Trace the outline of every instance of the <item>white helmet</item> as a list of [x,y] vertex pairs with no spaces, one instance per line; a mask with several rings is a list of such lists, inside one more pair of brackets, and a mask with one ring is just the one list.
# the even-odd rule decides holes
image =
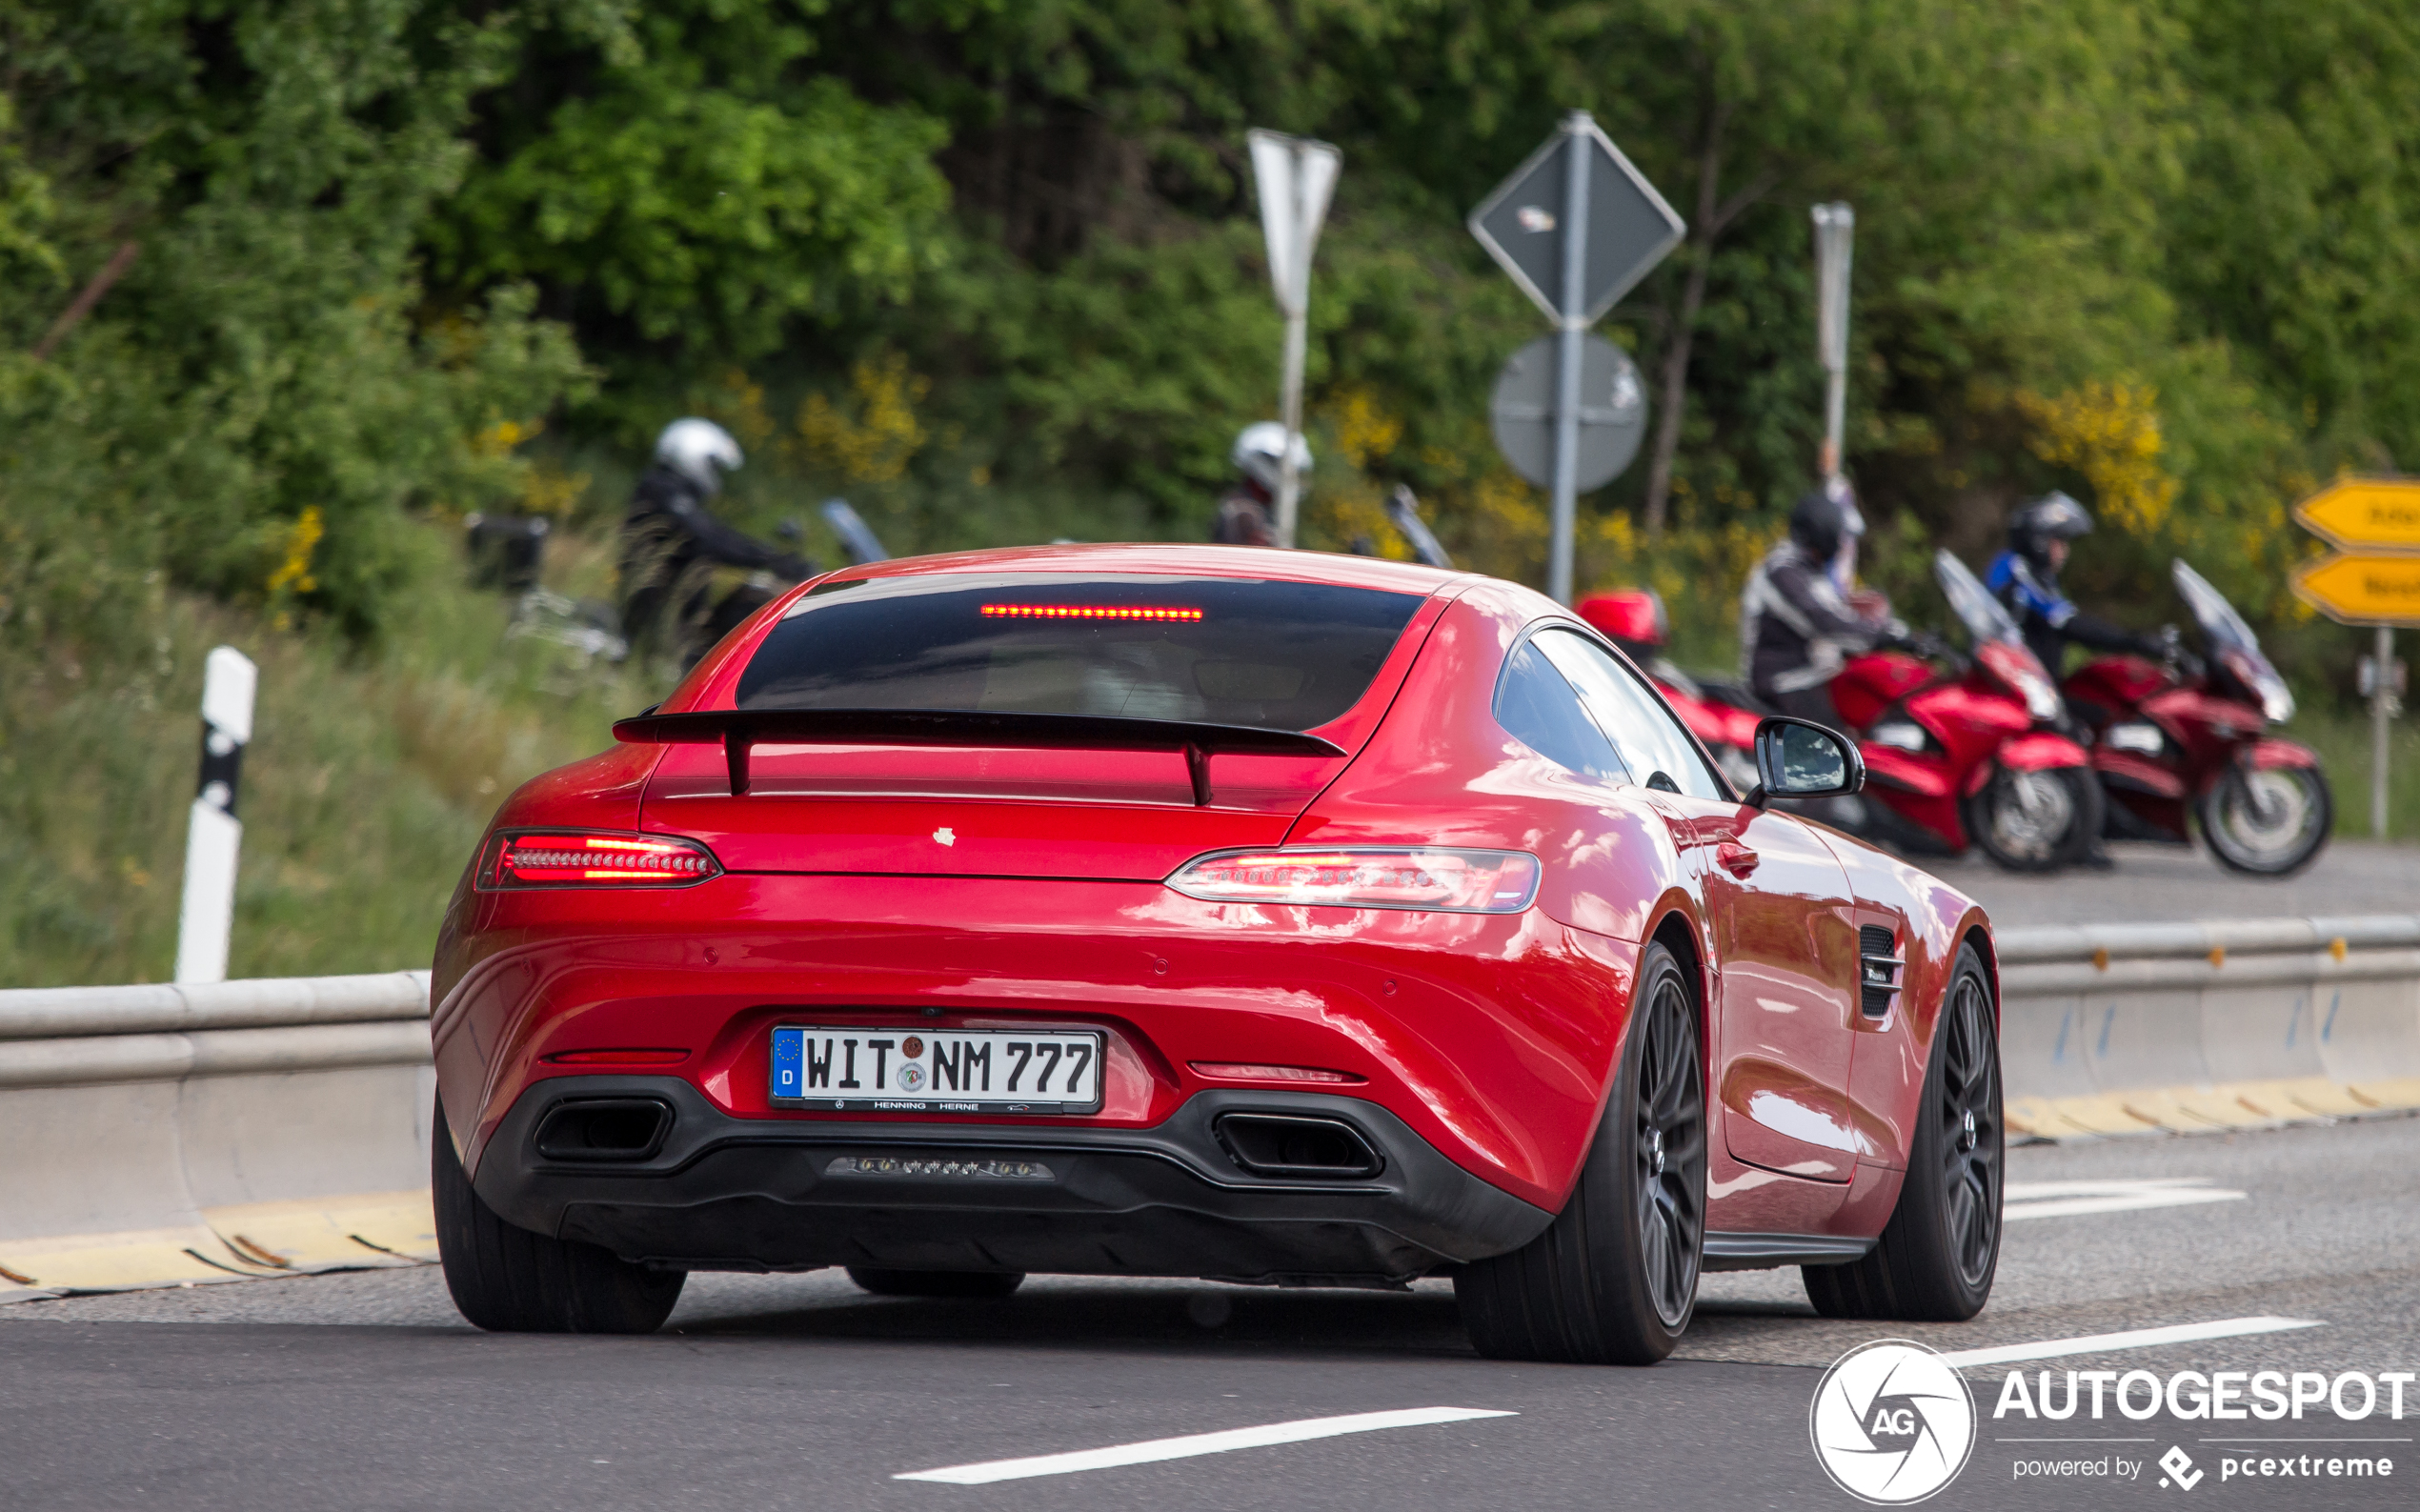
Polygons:
[[661,433],[655,445],[655,461],[681,474],[709,497],[720,493],[723,473],[740,469],[744,456],[736,441],[719,425],[702,418],[690,417],[674,421]]
[[[1238,435],[1231,454],[1234,466],[1272,494],[1279,488],[1281,463],[1289,438],[1283,425],[1275,421],[1261,421],[1246,427]],[[1299,434],[1293,438],[1293,457],[1299,478],[1308,474],[1314,462],[1306,442]]]

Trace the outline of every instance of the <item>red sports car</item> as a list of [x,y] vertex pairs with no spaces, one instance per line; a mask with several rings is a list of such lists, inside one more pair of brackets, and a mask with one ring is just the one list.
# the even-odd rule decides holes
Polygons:
[[1767,804],[1855,789],[1855,750],[1818,726],[1772,718],[1758,733],[1761,788],[1739,795],[1631,665],[1583,622],[1542,595],[1499,580],[1368,559],[1231,548],[1130,545],[981,552],[851,567],[793,591],[737,629],[656,709],[615,726],[615,747],[531,781],[504,803],[449,906],[435,960],[436,1202],[447,1281],[470,1320],[498,1330],[647,1331],[661,1323],[690,1270],[799,1271],[836,1265],[881,1294],[1001,1296],[1033,1271],[1383,1288],[1450,1275],[1478,1348],[1498,1357],[1647,1363],[1667,1354],[1690,1319],[1700,1271],[1795,1265],[1828,1316],[1959,1320],[1982,1307],[1997,1265],[2004,1150],[1989,925],[1970,899],[1881,852]]

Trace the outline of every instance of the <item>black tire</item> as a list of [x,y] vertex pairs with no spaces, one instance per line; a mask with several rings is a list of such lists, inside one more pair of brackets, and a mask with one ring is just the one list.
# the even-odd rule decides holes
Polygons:
[[686,1272],[655,1270],[623,1260],[600,1246],[554,1239],[512,1224],[494,1212],[477,1195],[460,1162],[439,1102],[434,1134],[433,1190],[439,1252],[448,1287],[463,1318],[483,1330],[514,1332],[642,1334],[655,1332],[669,1315],[684,1286]]
[[1480,1353],[1490,1358],[1581,1363],[1653,1364],[1670,1354],[1691,1318],[1703,1253],[1707,1142],[1697,997],[1692,980],[1664,945],[1651,943],[1641,959],[1636,997],[1613,1089],[1586,1162],[1565,1208],[1540,1237],[1513,1253],[1468,1263],[1455,1277],[1456,1294],[1466,1329]]
[[1023,1273],[958,1272],[885,1269],[850,1266],[846,1271],[852,1281],[869,1293],[883,1296],[932,1298],[984,1299],[1005,1298],[1015,1292],[1026,1278]]
[[1893,1213],[1874,1250],[1855,1263],[1804,1267],[1805,1287],[1818,1313],[1829,1318],[1936,1321],[1964,1321],[1982,1310],[1992,1288],[2001,1239],[2006,1158],[1998,1045],[1989,982],[1972,947],[1962,945],[1935,1030],[1906,1177]]
[[2299,871],[2315,859],[2329,840],[2334,823],[2332,795],[2324,774],[2315,768],[2289,767],[2252,770],[2231,765],[2196,803],[2196,815],[2206,845],[2222,867],[2250,876],[2284,877]]
[[1960,800],[1961,818],[1971,840],[1996,864],[2015,872],[2048,872],[2082,863],[2097,840],[2105,821],[2106,800],[2098,776],[2085,767],[2016,771],[1995,765],[1984,786]]

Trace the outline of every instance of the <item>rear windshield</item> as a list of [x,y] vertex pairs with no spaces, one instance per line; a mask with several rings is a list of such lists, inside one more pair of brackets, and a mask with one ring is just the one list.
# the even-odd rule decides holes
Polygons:
[[1339,717],[1361,696],[1422,598],[1417,595],[1301,582],[1140,575],[1077,578],[1062,575],[939,574],[825,585],[799,601],[761,644],[739,678],[739,709],[892,709],[1047,713],[1213,722],[1302,732]]

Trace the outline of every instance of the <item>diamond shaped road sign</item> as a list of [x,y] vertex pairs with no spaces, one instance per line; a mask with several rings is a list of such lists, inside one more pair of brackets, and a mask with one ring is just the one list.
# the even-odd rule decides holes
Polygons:
[[[1581,116],[1557,132],[1471,213],[1468,229],[1556,325],[1564,324],[1568,307],[1582,326],[1592,324],[1662,260],[1685,233],[1685,222],[1593,122]],[[1568,152],[1586,153],[1586,220],[1583,269],[1576,299],[1566,301],[1563,285],[1563,241],[1572,229],[1565,212]]]

